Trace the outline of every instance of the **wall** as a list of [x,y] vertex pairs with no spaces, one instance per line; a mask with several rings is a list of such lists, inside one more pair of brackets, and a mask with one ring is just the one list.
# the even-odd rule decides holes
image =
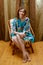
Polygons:
[[[4,9],[5,21],[5,40],[9,39],[8,38],[8,28],[7,27],[8,23],[8,19],[14,18],[16,16],[16,12],[17,10],[20,6],[21,0],[4,0]],[[27,0],[22,1],[25,2],[23,4],[25,5],[23,5],[25,9],[26,7],[27,15],[29,15],[29,5],[28,7],[29,0],[25,1]],[[17,1],[18,1],[18,2],[17,3]]]
[[[14,18],[16,15],[16,11],[20,6],[21,5],[25,8],[27,12],[27,17],[28,15],[31,20],[32,26],[35,32],[35,26],[34,28],[35,24],[34,26],[35,21],[34,23],[35,19],[35,9],[34,4],[35,6],[35,1],[33,0],[34,1],[30,0],[21,0],[23,1],[19,0],[4,0],[4,9],[5,19],[5,40],[9,39],[8,38],[8,33],[7,24],[6,23],[8,23],[8,19]],[[17,1],[18,1],[18,2],[17,3]]]
[[43,39],[43,0],[36,0],[36,40],[43,40],[42,37]]
[[5,40],[8,40],[8,26],[7,28],[8,24],[8,20],[15,17],[16,13],[16,0],[4,0],[4,11],[5,23]]
[[30,13],[30,22],[34,32],[36,35],[36,29],[35,31],[36,26],[35,22],[36,24],[36,11],[35,0],[30,0],[30,7],[29,11],[30,9],[29,15]]
[[[31,19],[31,24],[32,24],[33,30],[34,30],[36,37],[36,39],[37,41],[42,40],[42,37],[43,37],[43,0],[24,0],[24,1],[22,1],[24,5],[23,6],[26,8],[27,14],[28,16],[30,16],[30,19]],[[7,40],[8,39],[8,29],[7,29],[7,22],[8,22],[8,19],[14,18],[16,16],[16,6],[18,6],[17,9],[20,5],[18,6],[18,4],[17,3],[21,3],[16,1],[20,1],[20,0],[4,0],[4,14],[5,14],[5,40]]]
[[26,10],[28,18],[29,17],[31,16],[29,15],[30,9],[30,0],[24,0],[24,7]]

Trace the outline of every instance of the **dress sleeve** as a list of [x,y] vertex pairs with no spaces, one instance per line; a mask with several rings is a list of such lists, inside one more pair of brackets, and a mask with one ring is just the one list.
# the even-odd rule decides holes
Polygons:
[[16,19],[11,19],[10,22],[11,32],[15,33],[13,32],[16,31]]
[[26,24],[24,27],[23,31],[24,33],[30,31],[30,20],[27,16],[25,20]]

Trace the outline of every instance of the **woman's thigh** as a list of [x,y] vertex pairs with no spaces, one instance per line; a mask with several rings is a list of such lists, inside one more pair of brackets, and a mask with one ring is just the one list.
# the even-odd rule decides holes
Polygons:
[[13,46],[14,44],[18,47],[20,47],[17,37],[18,36],[13,36],[12,38]]

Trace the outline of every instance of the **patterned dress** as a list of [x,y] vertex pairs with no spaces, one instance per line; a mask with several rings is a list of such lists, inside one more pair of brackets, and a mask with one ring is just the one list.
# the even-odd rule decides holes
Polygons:
[[15,18],[10,20],[11,33],[10,35],[13,40],[14,36],[16,36],[16,34],[14,34],[14,31],[20,32],[24,32],[26,35],[23,39],[23,40],[27,40],[33,42],[34,42],[34,37],[31,32],[30,29],[30,20],[27,16],[24,21],[22,21],[19,19]]

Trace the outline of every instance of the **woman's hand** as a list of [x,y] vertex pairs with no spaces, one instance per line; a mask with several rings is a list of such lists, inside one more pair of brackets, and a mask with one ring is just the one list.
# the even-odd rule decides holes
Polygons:
[[32,35],[35,37],[35,34]]
[[21,38],[25,37],[25,33],[19,33],[19,34]]
[[14,34],[16,34],[20,35],[21,38],[25,37],[25,33],[21,32],[18,32],[14,31]]

